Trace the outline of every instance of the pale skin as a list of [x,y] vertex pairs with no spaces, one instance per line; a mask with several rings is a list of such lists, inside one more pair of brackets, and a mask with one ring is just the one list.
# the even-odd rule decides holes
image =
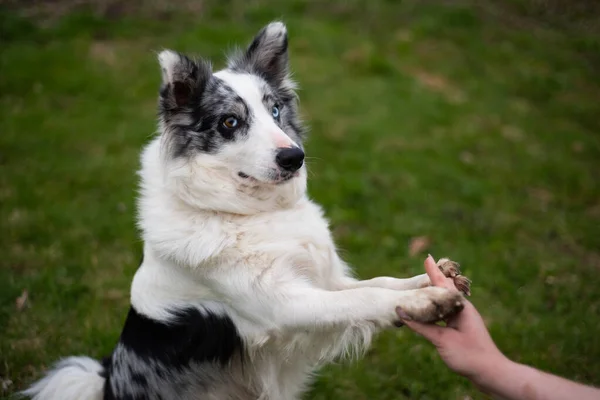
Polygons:
[[[483,391],[495,397],[510,400],[600,400],[600,389],[588,386],[565,379],[510,360],[497,348],[488,331],[481,316],[471,302],[465,300],[463,311],[448,320],[446,326],[419,323],[408,319],[406,314],[398,307],[397,312],[403,323],[435,345],[442,359],[450,369],[468,378]],[[432,257],[428,256],[425,262],[425,269],[433,285],[456,290],[452,279],[447,277],[440,271]]]

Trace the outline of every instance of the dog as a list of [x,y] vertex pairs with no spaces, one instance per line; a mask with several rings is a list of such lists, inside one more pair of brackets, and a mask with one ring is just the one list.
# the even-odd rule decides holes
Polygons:
[[[306,133],[298,114],[298,101],[288,64],[288,34],[283,22],[271,22],[260,31],[246,49],[230,56],[226,68],[214,73],[210,64],[167,49],[158,54],[162,77],[158,106],[159,134],[142,150],[138,223],[144,242],[143,259],[131,285],[131,304],[122,333],[113,353],[101,362],[85,357],[68,357],[22,394],[37,400],[133,400],[137,399],[270,400],[300,399],[319,367],[337,358],[362,355],[378,331],[398,324],[397,306],[415,321],[430,322],[440,321],[460,311],[464,298],[460,292],[432,286],[426,274],[406,279],[379,277],[367,280],[354,279],[350,267],[339,257],[322,209],[308,198],[304,144]],[[466,293],[470,281],[458,273],[458,265],[446,258],[437,264]]]

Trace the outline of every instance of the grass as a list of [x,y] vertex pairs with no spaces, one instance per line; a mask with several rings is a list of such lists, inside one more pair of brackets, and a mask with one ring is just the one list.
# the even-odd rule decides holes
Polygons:
[[[6,397],[35,378],[55,359],[69,354],[108,355],[117,340],[128,305],[128,289],[142,251],[136,230],[134,204],[139,150],[155,130],[155,102],[160,78],[154,51],[167,47],[221,60],[225,49],[247,42],[264,23],[282,17],[289,26],[292,65],[300,85],[303,113],[310,126],[310,194],[325,207],[340,249],[362,278],[384,275],[410,276],[421,272],[423,254],[411,256],[407,247],[412,237],[425,236],[430,239],[429,253],[459,260],[474,283],[472,299],[484,315],[498,346],[512,358],[585,383],[600,384],[600,277],[600,137],[599,36],[563,15],[541,17],[521,2],[480,2],[360,1],[317,3],[306,0],[207,2],[191,10],[171,10],[152,17],[143,13],[100,14],[84,10],[67,13],[46,26],[9,8],[1,7],[0,92],[0,379],[13,382],[3,393]],[[428,343],[405,329],[383,333],[365,358],[355,363],[324,368],[307,399],[484,399],[470,383],[447,370]],[[27,290],[27,305],[19,310],[14,301]]]

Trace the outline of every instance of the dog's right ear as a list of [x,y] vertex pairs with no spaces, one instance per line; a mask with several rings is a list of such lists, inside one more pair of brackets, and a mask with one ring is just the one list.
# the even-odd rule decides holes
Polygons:
[[212,74],[212,69],[210,63],[201,60],[197,61],[192,60],[184,55],[170,50],[163,50],[158,56],[162,74],[162,87],[160,92],[162,103],[164,108],[169,109],[179,108],[189,106],[192,102],[200,97],[206,86],[206,85]]

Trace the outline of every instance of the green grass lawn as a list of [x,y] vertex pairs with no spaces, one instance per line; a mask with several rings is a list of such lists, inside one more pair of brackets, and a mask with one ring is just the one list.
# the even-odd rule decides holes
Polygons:
[[[7,8],[0,8],[0,307],[0,380],[13,382],[2,395],[21,389],[61,355],[84,354],[99,357],[109,354],[117,339],[128,307],[129,286],[141,255],[141,243],[135,227],[136,172],[140,148],[155,132],[155,106],[160,77],[155,53],[165,47],[213,58],[221,65],[225,50],[247,43],[262,24],[279,17],[288,24],[292,67],[299,82],[302,112],[311,129],[308,145],[310,195],[325,207],[340,249],[362,278],[384,275],[408,276],[421,273],[423,254],[409,255],[409,240],[424,235],[431,241],[425,252],[458,260],[474,282],[472,301],[480,308],[500,348],[514,359],[585,383],[600,384],[600,38],[599,34],[562,16],[538,13],[517,1],[474,2],[412,1],[288,2],[231,0],[219,2],[187,2],[176,10],[113,10],[100,17],[97,11],[66,14],[41,25]],[[382,334],[363,360],[326,367],[306,399],[484,399],[467,381],[447,370],[430,344],[404,328]],[[15,306],[24,289],[29,295],[24,307]]]

